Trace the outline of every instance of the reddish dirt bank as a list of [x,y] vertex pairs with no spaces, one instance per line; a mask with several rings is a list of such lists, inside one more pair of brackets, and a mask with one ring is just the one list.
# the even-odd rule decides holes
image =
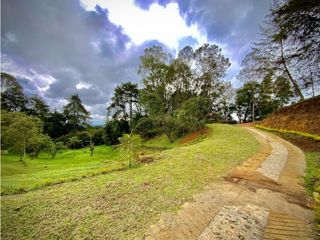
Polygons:
[[291,130],[309,133],[312,134],[320,135],[320,95],[306,100],[278,110],[271,114],[259,124],[264,126],[273,128]]

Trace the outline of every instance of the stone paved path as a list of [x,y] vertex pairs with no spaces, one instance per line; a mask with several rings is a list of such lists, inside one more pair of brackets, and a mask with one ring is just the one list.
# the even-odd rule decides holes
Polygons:
[[299,178],[304,175],[305,165],[304,155],[301,150],[277,136],[251,128],[246,128],[255,136],[262,146],[261,151],[238,167],[232,170],[225,179],[208,186],[206,191],[195,196],[193,202],[186,203],[178,213],[163,215],[158,224],[151,226],[143,239],[197,239],[201,240],[224,239],[312,239],[312,222],[314,218],[313,212],[308,206],[310,200],[306,195],[305,190],[299,183]]

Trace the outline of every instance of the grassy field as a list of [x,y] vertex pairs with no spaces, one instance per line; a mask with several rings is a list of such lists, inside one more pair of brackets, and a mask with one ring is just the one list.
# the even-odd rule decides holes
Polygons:
[[25,164],[19,160],[19,156],[11,154],[2,154],[1,159],[1,170],[2,174],[1,179],[1,193],[3,194],[18,193],[37,188],[80,178],[119,169],[124,167],[120,160],[120,155],[119,151],[107,146],[96,146],[93,157],[90,157],[90,152],[88,148],[73,150],[64,150],[59,152],[53,160],[47,153],[41,153],[37,159],[26,157]]
[[[104,146],[96,146],[93,156],[91,158],[89,148],[78,149],[74,150],[60,150],[53,160],[48,153],[42,152],[36,159],[26,156],[25,162],[19,161],[19,155],[7,153],[2,153],[1,158],[1,169],[2,175],[1,180],[1,194],[4,195],[24,192],[35,189],[68,181],[72,181],[78,179],[128,168],[128,164],[122,156],[120,151],[116,147]],[[154,154],[162,150],[171,148],[179,145],[179,138],[171,144],[168,139],[164,134],[153,139],[148,140],[143,143],[143,151],[149,154]]]
[[[243,161],[259,150],[259,143],[244,129],[228,125],[210,125],[212,134],[199,143],[186,146],[177,146],[161,152],[155,162],[121,171],[115,171],[105,174],[52,186],[21,194],[2,196],[2,219],[1,230],[3,239],[131,239],[141,236],[150,224],[156,223],[159,219],[161,213],[176,211],[181,204],[191,199],[192,195],[202,190],[204,186],[217,179],[233,167]],[[153,141],[152,146],[158,146]]]

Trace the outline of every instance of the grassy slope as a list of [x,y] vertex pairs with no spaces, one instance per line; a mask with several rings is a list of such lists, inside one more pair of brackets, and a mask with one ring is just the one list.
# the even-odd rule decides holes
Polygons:
[[202,187],[218,178],[227,171],[256,152],[259,148],[259,143],[246,130],[228,125],[212,125],[212,135],[198,144],[174,148],[162,151],[161,156],[156,162],[135,168],[80,180],[75,182],[70,182],[23,194],[2,197],[2,236],[6,239],[28,239],[32,238],[41,239],[98,239],[130,239],[142,235],[149,225],[158,221],[161,212],[171,212],[177,210],[180,205],[191,198],[194,193],[201,191]]
[[112,149],[112,147],[102,146],[96,146],[93,157],[90,157],[90,152],[88,148],[76,150],[66,150],[58,153],[54,160],[46,153],[41,153],[38,159],[26,158],[26,165],[19,161],[19,157],[17,155],[9,154],[3,154],[1,160],[1,190],[2,194],[15,193],[33,189],[59,182],[63,182],[68,180],[80,178],[84,176],[94,175],[103,172],[108,172],[123,167],[119,159],[119,151]]

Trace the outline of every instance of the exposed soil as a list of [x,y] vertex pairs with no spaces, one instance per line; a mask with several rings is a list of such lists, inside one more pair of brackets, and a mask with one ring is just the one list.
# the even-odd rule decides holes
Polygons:
[[297,146],[301,149],[306,152],[320,152],[320,141],[319,141],[309,138],[303,136],[299,136],[294,134],[289,134],[279,133],[275,132],[274,134],[278,136]]
[[205,127],[207,128],[204,128],[189,134],[185,136],[180,140],[179,144],[183,145],[186,144],[190,143],[202,137],[202,138],[208,136],[210,132],[209,129],[210,128]]
[[281,129],[292,130],[309,133],[311,134],[320,135],[320,95],[306,100],[278,110],[271,114],[265,119],[262,121],[261,125],[273,128]]

